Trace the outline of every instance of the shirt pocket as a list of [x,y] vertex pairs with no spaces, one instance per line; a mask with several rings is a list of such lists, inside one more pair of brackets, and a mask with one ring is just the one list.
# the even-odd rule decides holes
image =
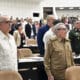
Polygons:
[[54,59],[60,58],[62,52],[61,49],[59,49],[55,48],[53,53],[54,53],[52,57],[54,57]]
[[68,42],[67,47],[67,51],[73,52],[72,51],[72,49],[70,44]]
[[64,50],[63,49],[59,47],[55,47],[57,48],[54,48],[54,51],[58,53],[60,53]]

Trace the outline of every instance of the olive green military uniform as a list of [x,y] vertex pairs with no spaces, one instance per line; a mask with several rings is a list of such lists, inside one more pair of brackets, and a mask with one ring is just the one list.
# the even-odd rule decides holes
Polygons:
[[47,49],[45,50],[44,63],[45,68],[47,75],[53,74],[52,75],[54,76],[55,80],[64,80],[65,76],[65,72],[66,68],[73,65],[74,64],[72,56],[72,52],[70,44],[70,41],[68,39],[64,39],[63,41],[60,39],[56,37],[53,39],[51,39],[47,45]]
[[80,29],[77,29],[75,28],[69,32],[69,38],[71,42],[72,51],[76,53],[76,55],[79,55],[80,53]]

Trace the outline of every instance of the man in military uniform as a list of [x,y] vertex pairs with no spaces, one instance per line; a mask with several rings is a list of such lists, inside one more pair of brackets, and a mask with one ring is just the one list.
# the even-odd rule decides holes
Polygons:
[[74,26],[76,27],[74,29],[70,31],[69,36],[69,38],[71,42],[72,51],[75,52],[76,55],[79,55],[80,53],[80,21],[76,21]]
[[48,80],[65,80],[65,72],[66,68],[71,66],[74,65],[73,59],[72,56],[72,52],[70,44],[70,40],[69,42],[68,38],[66,38],[67,29],[64,23],[58,23],[58,24],[54,26],[54,32],[56,36],[48,42],[47,47],[45,51],[44,62],[45,69],[48,77]]

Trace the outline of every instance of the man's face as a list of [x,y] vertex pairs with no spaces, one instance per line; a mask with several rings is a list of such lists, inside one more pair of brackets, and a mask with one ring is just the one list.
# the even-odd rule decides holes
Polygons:
[[11,30],[10,23],[9,21],[2,21],[4,22],[0,23],[0,28],[3,32],[7,33]]
[[51,28],[53,25],[54,18],[52,17],[51,16],[48,20],[48,24]]
[[19,26],[18,31],[21,33],[23,29],[22,26]]
[[75,27],[78,29],[80,29],[80,21],[75,23]]
[[32,19],[30,17],[29,22],[30,23],[32,23]]
[[66,37],[67,30],[65,29],[67,28],[59,28],[57,31],[57,36],[63,39]]

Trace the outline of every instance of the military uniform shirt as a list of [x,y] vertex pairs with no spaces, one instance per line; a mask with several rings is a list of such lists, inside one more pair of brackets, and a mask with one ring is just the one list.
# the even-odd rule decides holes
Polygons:
[[66,68],[73,65],[74,64],[72,56],[72,52],[69,40],[67,39],[63,40],[63,41],[60,39],[56,37],[51,40],[49,42],[47,46],[47,48],[45,52],[44,61],[45,68],[47,75],[53,74],[52,75],[57,79],[64,79],[65,73]]

